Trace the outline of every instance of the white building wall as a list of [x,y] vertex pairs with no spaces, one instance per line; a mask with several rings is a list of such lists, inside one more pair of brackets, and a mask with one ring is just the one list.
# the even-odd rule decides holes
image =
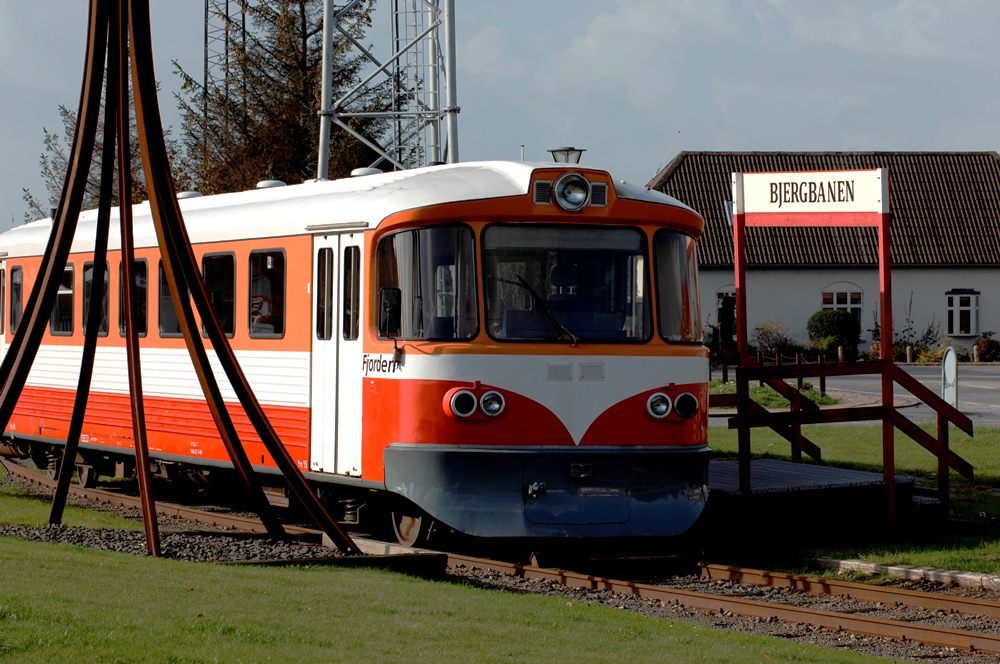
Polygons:
[[[822,293],[835,284],[855,284],[862,293],[862,350],[870,346],[874,317],[879,307],[879,276],[877,268],[865,269],[749,269],[747,279],[747,302],[749,330],[762,323],[771,320],[785,323],[797,339],[808,347],[807,320],[822,307]],[[989,297],[991,286],[1000,282],[1000,269],[928,269],[896,268],[892,273],[893,324],[896,338],[900,337],[907,326],[907,314],[912,322],[913,334],[918,339],[933,320],[939,326],[941,340],[947,337],[947,307],[946,292],[953,289],[973,289],[979,291],[979,332],[992,331],[1000,333],[1000,308],[994,304],[995,298]],[[704,269],[699,272],[703,321],[706,325],[718,323],[717,294],[721,291],[733,291],[735,280],[733,270]],[[967,336],[952,336],[953,345],[969,349],[978,337],[979,333]]]

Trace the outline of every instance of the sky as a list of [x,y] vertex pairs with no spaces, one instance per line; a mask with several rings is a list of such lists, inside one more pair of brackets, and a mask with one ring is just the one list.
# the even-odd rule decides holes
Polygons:
[[[462,160],[520,159],[522,144],[526,160],[549,161],[547,149],[567,145],[584,148],[583,165],[608,169],[613,177],[644,185],[680,151],[859,151],[880,150],[991,151],[1000,149],[999,2],[992,0],[509,0],[455,0],[458,53],[459,152]],[[23,221],[23,187],[43,200],[47,197],[38,170],[44,128],[61,132],[58,105],[75,109],[79,99],[87,25],[87,0],[0,0],[0,231]],[[192,74],[203,70],[204,0],[150,0],[156,76],[161,83],[160,103],[165,125],[181,129],[174,96],[180,85],[170,62],[175,61]],[[375,24],[367,39],[377,53],[388,53],[390,1],[377,0]]]

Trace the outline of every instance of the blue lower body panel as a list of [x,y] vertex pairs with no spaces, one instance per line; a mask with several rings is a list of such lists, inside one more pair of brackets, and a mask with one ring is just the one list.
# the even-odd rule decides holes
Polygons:
[[708,496],[709,447],[638,448],[604,447],[582,448],[497,448],[394,444],[384,451],[386,489],[413,502],[437,520],[461,532],[479,537],[593,537],[674,536],[687,531],[699,517]]

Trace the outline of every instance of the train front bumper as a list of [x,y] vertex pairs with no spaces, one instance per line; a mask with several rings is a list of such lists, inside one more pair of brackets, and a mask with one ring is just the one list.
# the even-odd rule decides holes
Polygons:
[[590,537],[674,536],[687,531],[698,518],[708,498],[709,447],[627,447],[550,448],[488,447],[392,444],[384,452],[386,489],[410,500],[440,522],[469,535],[484,537]]

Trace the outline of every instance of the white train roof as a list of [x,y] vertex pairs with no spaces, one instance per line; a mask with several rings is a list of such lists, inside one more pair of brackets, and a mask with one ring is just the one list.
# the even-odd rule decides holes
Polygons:
[[[313,181],[299,184],[178,200],[191,242],[211,242],[235,239],[278,237],[303,234],[311,226],[363,223],[371,230],[387,217],[399,211],[446,203],[524,195],[528,193],[533,171],[561,166],[551,163],[489,161],[461,163],[327,181]],[[51,228],[51,219],[44,219],[12,229],[0,235],[0,251],[11,257],[40,254],[45,248]],[[688,206],[662,193],[622,181],[614,183],[617,197],[655,203],[691,210]],[[133,206],[135,247],[149,247],[157,244],[148,201]],[[71,252],[86,252],[92,250],[97,214],[96,209],[82,212]],[[112,207],[109,246],[111,250],[120,249],[118,209]],[[579,171],[592,171],[596,169],[572,168]]]

